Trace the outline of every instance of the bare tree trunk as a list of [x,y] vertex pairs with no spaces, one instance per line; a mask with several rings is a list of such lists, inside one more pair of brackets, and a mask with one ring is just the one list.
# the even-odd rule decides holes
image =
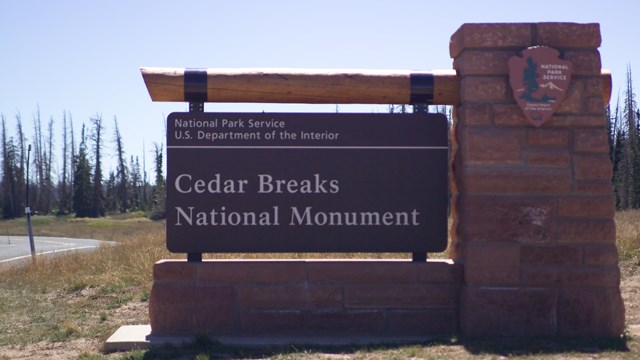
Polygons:
[[59,200],[59,206],[58,215],[68,214],[68,203],[69,205],[68,192],[68,158],[69,146],[68,142],[69,140],[67,123],[66,112],[67,111],[63,112],[62,137],[62,163],[61,180],[59,186],[60,197]]
[[45,166],[44,182],[45,186],[44,193],[44,198],[45,202],[43,211],[47,214],[51,212],[53,206],[54,198],[53,171],[53,158],[54,136],[54,128],[53,130],[54,120],[51,116],[48,126],[48,131],[47,148],[45,161],[44,168]]
[[74,129],[73,122],[71,113],[69,115],[70,140],[70,159],[69,177],[68,175],[69,180],[68,191],[70,195],[69,211],[72,211],[73,205],[73,191],[75,178],[74,177],[74,171],[76,164],[75,160],[76,158],[76,151]]
[[43,206],[42,199],[42,193],[44,178],[44,168],[43,163],[44,153],[42,142],[42,132],[40,111],[39,106],[35,115],[34,116],[34,138],[32,142],[34,151],[33,155],[33,163],[35,166],[35,171],[34,173],[35,177],[34,186],[31,187],[32,204],[35,205],[33,210],[38,211],[42,211]]
[[[17,190],[18,194],[25,194],[25,187],[26,183],[25,174],[26,166],[30,166],[26,162],[26,142],[23,129],[21,116],[19,113],[16,115],[17,133],[17,143],[19,155],[18,162],[18,171],[16,175],[17,181]],[[20,196],[18,200],[19,207],[18,212],[18,216],[24,216],[24,209],[26,204],[23,196]]]

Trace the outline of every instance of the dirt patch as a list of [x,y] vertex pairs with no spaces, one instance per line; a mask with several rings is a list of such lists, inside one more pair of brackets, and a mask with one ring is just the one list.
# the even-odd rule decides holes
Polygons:
[[83,354],[94,354],[103,346],[99,340],[76,339],[64,342],[41,342],[21,347],[0,347],[0,359],[40,360],[45,358],[51,360],[64,360],[76,358]]
[[115,309],[109,316],[109,323],[120,326],[127,325],[134,325],[149,324],[149,313],[148,302],[134,301]]
[[[54,360],[60,360],[75,359],[82,355],[101,354],[105,339],[75,339],[62,342],[48,342],[44,341],[23,346],[8,346],[0,347],[0,360],[12,360],[16,359],[35,360],[45,359]],[[106,315],[107,319],[103,322],[104,326],[118,327],[123,325],[136,324],[144,324],[148,323],[148,302],[133,301],[113,310]],[[122,355],[114,353],[107,355],[102,354],[108,358],[117,358]],[[89,296],[92,294],[88,293],[83,295]],[[96,318],[92,321],[98,321]],[[82,296],[76,295],[78,298]]]

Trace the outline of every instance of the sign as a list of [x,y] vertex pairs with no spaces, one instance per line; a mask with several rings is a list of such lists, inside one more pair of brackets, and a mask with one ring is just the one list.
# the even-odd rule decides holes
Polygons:
[[444,251],[447,245],[448,161],[448,124],[443,114],[424,114],[212,113],[171,113],[167,121],[167,248],[173,252],[428,252]]
[[568,61],[559,59],[559,50],[547,47],[532,47],[522,51],[522,57],[513,56],[508,60],[509,70],[509,78],[514,97],[526,117],[534,126],[538,127],[548,120],[557,109],[564,98],[570,82],[572,70],[572,63]]

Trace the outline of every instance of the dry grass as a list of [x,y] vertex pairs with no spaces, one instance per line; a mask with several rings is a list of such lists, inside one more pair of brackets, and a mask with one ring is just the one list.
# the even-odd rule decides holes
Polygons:
[[628,211],[617,212],[615,217],[616,223],[616,239],[621,261],[627,261],[640,266],[640,210],[626,210]]
[[[106,359],[94,345],[101,343],[121,325],[148,323],[147,302],[151,284],[151,270],[153,263],[162,258],[183,257],[168,253],[165,247],[165,235],[163,223],[146,220],[140,213],[99,219],[79,219],[34,216],[34,229],[37,235],[61,236],[102,239],[119,242],[120,246],[103,248],[91,253],[81,253],[55,258],[42,258],[34,265],[0,270],[0,359],[10,359],[2,353],[8,346],[37,347],[41,344],[65,344],[70,347],[77,343],[94,344],[93,350],[72,358],[87,359]],[[439,359],[494,359],[510,356],[526,359],[558,359],[609,358],[632,359],[640,357],[640,341],[632,336],[626,343],[632,351],[620,351],[621,342],[602,343],[540,340],[483,342],[474,342],[445,339],[433,343],[409,346],[337,348],[280,348],[255,351],[222,347],[211,343],[197,344],[193,347],[184,349],[170,349],[163,352],[132,352],[108,357],[125,356],[130,359],[170,359],[172,354],[188,355],[183,358],[195,358],[199,353],[202,358],[231,357],[290,359],[351,359],[428,358]],[[616,214],[618,243],[623,277],[622,285],[629,323],[640,324],[640,211],[627,211]],[[405,254],[219,254],[206,257],[225,258],[367,258],[410,257]],[[18,235],[26,233],[23,219],[0,222],[0,234]]]
[[625,305],[627,325],[633,325],[640,326],[640,210],[630,210],[616,213],[616,238],[621,262],[620,264],[622,276],[621,281],[621,289]]

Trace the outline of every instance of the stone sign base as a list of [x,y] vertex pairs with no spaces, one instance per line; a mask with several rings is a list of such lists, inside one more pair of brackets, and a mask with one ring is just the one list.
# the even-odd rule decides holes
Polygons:
[[458,333],[458,299],[463,276],[461,266],[449,260],[432,260],[425,262],[412,262],[405,260],[366,260],[360,261],[324,260],[207,260],[197,263],[180,260],[161,260],[154,265],[153,276],[154,280],[150,300],[150,320],[152,335],[207,334],[212,336],[237,335],[248,336],[252,335],[311,336],[336,335],[390,337],[423,335],[449,335]]

